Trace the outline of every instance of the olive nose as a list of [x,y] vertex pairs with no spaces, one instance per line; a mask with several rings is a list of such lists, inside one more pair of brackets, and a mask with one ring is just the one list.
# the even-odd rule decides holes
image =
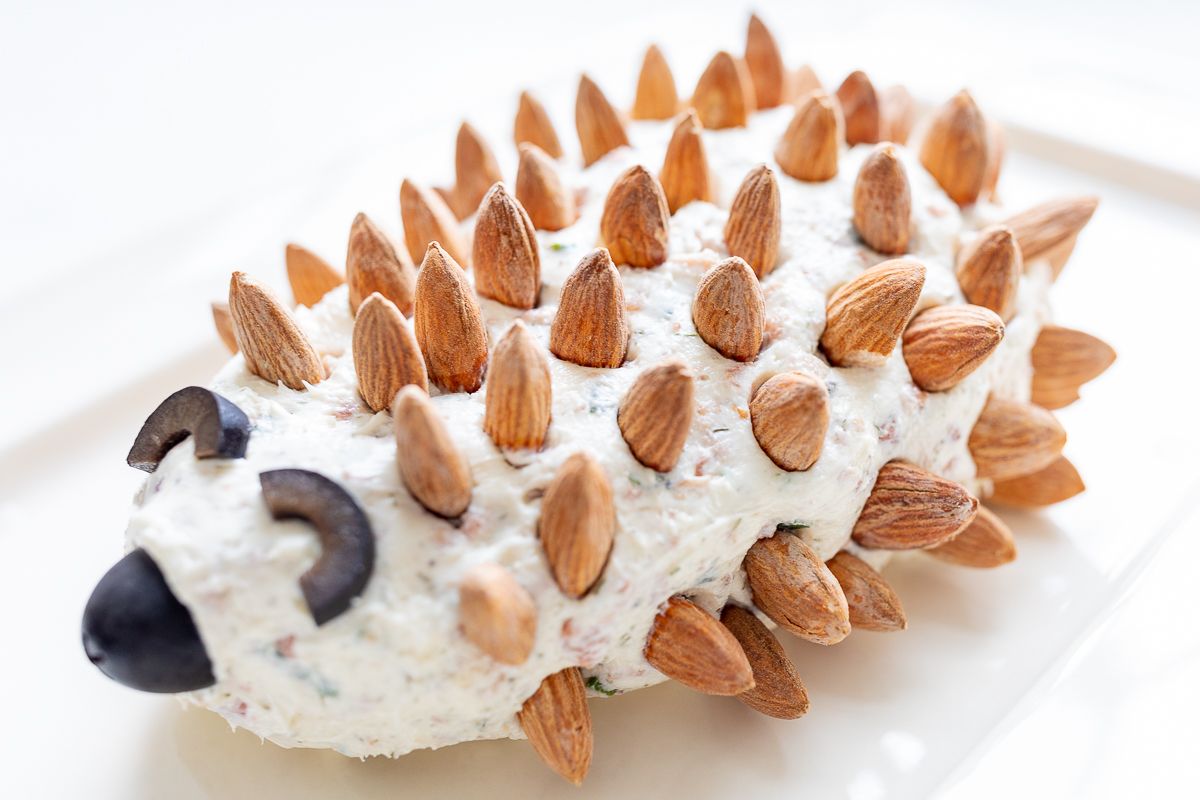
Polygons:
[[146,692],[169,693],[195,690],[212,685],[214,681],[211,662],[189,611],[173,594],[154,560],[143,549],[136,549],[117,562],[99,581],[84,610],[82,626],[83,646],[88,657],[105,675],[126,686]]

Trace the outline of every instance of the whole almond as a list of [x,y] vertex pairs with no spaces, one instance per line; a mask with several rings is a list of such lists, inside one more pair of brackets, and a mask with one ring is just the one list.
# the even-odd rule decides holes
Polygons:
[[629,142],[621,119],[597,85],[587,75],[581,75],[576,99],[575,114],[576,126],[585,166],[589,166],[611,151],[619,147],[628,146]]
[[425,363],[416,341],[403,316],[393,303],[378,293],[373,293],[360,307],[353,324],[352,350],[359,392],[371,410],[377,412],[389,409],[397,393],[403,386],[411,384],[427,392],[428,387]]
[[238,347],[232,319],[228,303],[212,302],[211,307],[213,321],[219,337],[231,354],[237,354]]
[[989,501],[1013,506],[1032,508],[1043,507],[1067,500],[1085,491],[1085,486],[1076,468],[1064,457],[1060,456],[1046,467],[1031,473],[1011,479],[995,480]]
[[999,316],[991,310],[979,306],[963,304],[930,308],[916,315],[906,329],[903,338],[903,355],[914,383],[924,391],[933,392],[944,391],[954,387],[977,369],[999,345],[1006,329]]
[[699,79],[692,96],[691,102],[704,128],[713,130],[735,127],[744,127],[756,106],[753,84],[746,67],[727,52],[721,50],[711,60]]
[[522,144],[519,148],[519,161],[515,187],[516,198],[526,210],[534,227],[539,230],[558,231],[574,223],[578,216],[574,199],[562,182],[556,166],[547,154],[534,145]]
[[551,327],[550,350],[557,357],[582,366],[616,368],[624,362],[630,333],[626,318],[625,301],[620,275],[606,249],[598,248],[584,257],[562,286],[559,305]]
[[850,622],[853,629],[887,632],[903,630],[907,627],[907,620],[898,596],[882,575],[865,562],[847,551],[840,551],[827,564],[844,592],[848,603]]
[[797,372],[787,372],[774,375],[763,383],[754,394],[749,410],[754,436],[766,455],[780,468],[789,471],[801,471],[809,469],[820,457],[829,423],[829,399],[825,384],[814,377]]
[[872,549],[899,550],[931,547],[951,539],[972,522],[978,510],[978,501],[960,485],[914,465],[901,461],[891,461],[881,468],[871,492],[854,526],[852,538],[860,546]]
[[902,145],[906,144],[914,124],[916,113],[914,99],[903,85],[892,85],[878,94],[880,121],[880,139]]
[[769,538],[758,540],[748,551],[743,562],[755,604],[776,624],[807,640],[826,645],[836,644],[847,636],[851,629],[846,598],[836,579],[827,566],[797,535],[781,531]]
[[519,97],[518,109],[514,122],[514,141],[517,146],[527,143],[538,147],[552,158],[557,159],[563,155],[561,144],[550,118],[543,105],[529,92],[523,91]]
[[541,282],[541,268],[538,244],[533,224],[521,204],[508,193],[498,182],[490,190],[480,205],[475,224],[472,252],[472,265],[475,272],[475,288],[480,296],[490,298],[513,308],[530,309],[538,304]]
[[853,192],[853,224],[865,243],[878,252],[886,254],[901,254],[907,251],[910,233],[912,204],[908,178],[895,146],[889,142],[877,146],[864,161],[857,176]]
[[482,563],[468,571],[459,586],[459,618],[465,637],[499,663],[517,665],[526,663],[534,645],[537,622],[537,613],[533,599],[508,571],[495,563]]
[[780,105],[784,100],[786,69],[779,48],[771,32],[757,15],[752,14],[749,21],[746,40],[744,59],[753,84],[757,108],[762,109],[770,108]]
[[644,268],[656,266],[664,262],[668,256],[669,211],[663,191],[657,179],[641,165],[635,165],[623,172],[610,189],[606,199],[600,223],[601,238],[615,263]]
[[692,318],[698,334],[706,343],[727,358],[745,362],[756,358],[761,348],[765,329],[765,305],[762,289],[753,271],[742,258],[732,257],[718,263],[706,272],[699,282],[692,307]]
[[559,468],[544,495],[538,525],[538,534],[550,565],[550,570],[561,591],[570,598],[577,599],[587,594],[599,578],[607,562],[615,534],[616,521],[611,484],[602,466],[588,454],[579,451],[567,458]]
[[862,143],[871,144],[879,142],[881,125],[879,101],[873,85],[865,73],[861,71],[854,71],[847,76],[837,90],[836,94],[845,124],[845,139],[849,146]]
[[1015,314],[1017,309],[1017,293],[1023,268],[1022,254],[1011,229],[1003,225],[995,225],[983,230],[978,237],[964,248],[959,257],[956,272],[959,284],[965,296],[970,303],[990,309],[999,315],[1004,322],[1008,322]]
[[721,622],[737,639],[752,669],[754,687],[737,695],[737,699],[762,714],[779,719],[796,719],[805,714],[809,707],[809,700],[804,686],[793,664],[774,635],[752,612],[730,603],[721,612]]
[[694,111],[689,110],[679,121],[668,144],[660,176],[660,180],[670,213],[674,214],[678,209],[694,201],[713,202],[714,193],[699,122]]
[[522,321],[517,319],[499,340],[492,354],[486,386],[484,429],[499,448],[540,450],[544,442],[551,417],[552,386],[550,369],[544,353]]
[[378,292],[393,303],[406,317],[412,314],[416,277],[416,271],[406,252],[396,250],[388,239],[365,214],[358,213],[353,221],[349,237],[346,261],[347,278],[351,313],[355,313],[364,300],[373,293]]
[[713,616],[693,603],[677,595],[669,599],[656,618],[644,649],[644,655],[649,664],[665,675],[693,689],[707,694],[730,696],[754,689],[753,670],[735,636]]
[[503,179],[495,157],[490,147],[475,128],[464,121],[459,128],[456,139],[455,163],[456,179],[455,190],[459,201],[460,211],[457,215],[459,219],[464,219],[476,210],[491,187]]
[[680,457],[690,429],[694,406],[694,377],[682,360],[673,359],[644,370],[634,382],[622,400],[617,415],[618,426],[635,459],[649,468],[665,473],[672,470]]
[[832,101],[827,94],[818,89],[809,93],[800,103],[791,121],[775,149],[775,159],[785,174],[798,180],[810,182],[821,182],[830,180],[837,175],[839,150],[839,127],[837,114]]
[[812,67],[805,63],[792,73],[789,78],[788,95],[788,100],[793,101],[805,97],[814,91],[819,90],[824,91],[821,82]]
[[975,520],[965,529],[952,539],[940,545],[927,549],[927,553],[945,562],[963,566],[979,568],[992,568],[1014,561],[1017,553],[1013,534],[1000,518],[985,507],[980,507]]
[[518,721],[537,754],[553,770],[576,786],[581,784],[589,769],[593,748],[592,722],[586,701],[586,692],[579,668],[571,667],[544,678],[535,693],[526,700],[517,714]]
[[831,363],[836,366],[880,367],[884,364],[909,321],[920,297],[925,278],[925,266],[910,258],[897,258],[877,264],[834,292],[827,304],[825,329],[819,341]]
[[407,249],[413,261],[418,263],[423,258],[430,243],[437,241],[457,264],[465,264],[469,252],[455,216],[444,200],[435,193],[405,178],[402,184],[400,194],[401,212]]
[[249,371],[271,383],[280,383],[294,390],[300,391],[325,379],[325,369],[316,351],[296,323],[292,315],[271,291],[241,272],[234,272],[231,278],[228,301],[237,344]]
[[473,393],[481,387],[486,368],[488,347],[487,336],[480,309],[463,270],[437,241],[430,243],[417,278],[415,297],[414,331],[424,357],[430,381],[445,391]]
[[1011,217],[1003,223],[1013,231],[1026,263],[1038,258],[1047,257],[1051,251],[1071,241],[1089,222],[1099,204],[1099,198],[1092,196],[1083,196],[1048,201]]
[[461,516],[469,507],[472,491],[472,479],[469,465],[455,446],[447,429],[427,394],[417,386],[411,384],[403,387],[397,394],[392,409],[398,469],[403,482],[413,497],[432,513],[451,519]]
[[758,278],[763,278],[776,267],[781,233],[781,202],[778,184],[772,170],[763,163],[752,169],[743,180],[733,200],[723,234],[730,255],[742,258],[754,271]]
[[345,280],[341,274],[315,253],[299,245],[289,243],[285,249],[285,266],[296,304],[311,307],[321,300],[329,291],[343,284]]
[[660,49],[655,45],[650,45],[644,56],[637,84],[635,98],[631,117],[637,120],[665,120],[673,117],[680,105],[674,79],[668,64]]
[[997,480],[1012,479],[1038,471],[1052,464],[1060,455],[1067,438],[1063,428],[1049,411],[1034,405],[991,396],[988,400],[973,428],[968,440],[968,447],[975,463],[977,476]]
[[975,202],[983,189],[987,171],[988,149],[986,121],[969,93],[962,90],[933,115],[920,148],[920,161],[950,198],[960,206],[966,206]]
[[1046,325],[1041,330],[1031,352],[1031,360],[1033,368],[1032,399],[1034,403],[1048,409],[1058,409],[1078,400],[1080,386],[1104,373],[1116,359],[1116,353],[1108,344],[1090,334],[1057,325]]

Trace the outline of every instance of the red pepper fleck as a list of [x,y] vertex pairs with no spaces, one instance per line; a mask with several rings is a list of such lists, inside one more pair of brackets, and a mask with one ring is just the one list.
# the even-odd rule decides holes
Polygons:
[[294,658],[294,653],[293,648],[295,640],[295,635],[288,635],[275,641],[275,652],[278,657],[287,659]]

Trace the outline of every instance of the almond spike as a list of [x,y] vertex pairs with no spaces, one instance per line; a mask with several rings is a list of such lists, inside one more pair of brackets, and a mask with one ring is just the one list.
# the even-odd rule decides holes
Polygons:
[[748,25],[744,59],[753,83],[757,108],[762,109],[770,108],[780,105],[784,100],[786,69],[778,46],[771,32],[757,15],[752,14]]
[[821,82],[813,69],[810,65],[804,64],[789,76],[788,101],[805,97],[814,91],[823,90]]
[[526,210],[534,227],[539,230],[555,231],[560,230],[574,223],[578,216],[574,199],[564,186],[552,159],[538,147],[523,143],[519,148],[519,161],[515,187],[516,198]]
[[329,291],[345,283],[343,276],[323,259],[311,251],[299,245],[289,243],[285,249],[285,262],[288,277],[296,304],[312,307]]
[[393,303],[376,292],[364,301],[354,321],[352,351],[360,394],[371,410],[377,412],[389,409],[397,393],[403,386],[412,384],[427,392],[428,387],[425,363],[412,333],[400,312]]
[[986,121],[969,93],[961,91],[933,115],[920,149],[921,162],[950,198],[960,206],[966,206],[975,202],[983,189],[987,171],[988,146]]
[[850,633],[851,628],[846,597],[827,565],[796,535],[781,531],[771,537],[759,540],[749,549],[743,562],[755,605],[780,626],[807,640],[826,645],[836,644]]
[[903,85],[893,85],[882,91],[878,97],[880,112],[880,139],[902,145],[907,144],[915,119],[915,104],[908,90]]
[[525,701],[517,716],[519,722],[535,751],[543,761],[557,773],[576,786],[581,784],[589,769],[593,747],[592,723],[587,704],[583,679],[578,668],[571,667],[544,678],[536,692]]
[[908,178],[895,146],[889,142],[877,146],[864,161],[857,176],[853,192],[853,223],[865,243],[878,252],[886,254],[901,254],[907,251],[910,233],[912,203]]
[[1035,405],[992,397],[987,402],[968,438],[968,447],[976,465],[977,477],[998,480],[1012,479],[1038,471],[1052,464],[1060,455],[1067,438],[1065,431],[1050,412]]
[[1102,340],[1083,332],[1055,325],[1046,325],[1041,330],[1031,352],[1031,359],[1033,367],[1032,396],[1033,403],[1048,409],[1058,409],[1079,399],[1079,387],[1103,373],[1116,359],[1116,352]]
[[660,49],[655,45],[650,45],[645,54],[638,80],[632,114],[634,120],[665,120],[673,117],[680,105],[674,79],[668,64]]
[[884,364],[909,320],[920,297],[925,278],[925,266],[914,259],[898,258],[883,262],[865,271],[852,281],[835,291],[828,302],[826,327],[820,341],[831,363],[837,366],[879,367]]
[[1061,456],[1047,467],[1026,475],[1010,479],[994,481],[990,501],[1020,507],[1041,507],[1061,502],[1082,493],[1086,487],[1074,466],[1065,457]]
[[475,273],[475,288],[480,296],[487,297],[514,308],[530,309],[538,304],[541,283],[540,256],[534,227],[524,208],[504,188],[502,184],[496,183],[481,202],[475,225],[472,252],[472,263]]
[[1011,228],[1026,262],[1048,255],[1055,248],[1066,244],[1084,228],[1093,215],[1100,200],[1093,196],[1053,200],[1031,208],[1008,219],[1004,224]]
[[621,174],[614,183],[607,196],[600,223],[601,237],[614,262],[636,267],[652,267],[663,263],[667,258],[670,211],[658,180],[642,166],[634,165]]
[[956,272],[959,284],[968,301],[996,312],[1006,323],[1016,314],[1017,292],[1023,268],[1022,256],[1011,228],[1003,225],[996,225],[983,230],[977,238],[965,248],[960,255]]
[[775,159],[784,173],[798,180],[812,182],[820,182],[830,180],[838,174],[839,128],[837,114],[832,101],[823,91],[814,90],[802,101],[775,149]]
[[221,340],[232,355],[238,353],[238,347],[232,319],[228,303],[212,302],[211,307],[214,324]]
[[907,627],[907,620],[899,598],[881,574],[864,561],[846,551],[841,551],[828,562],[828,567],[837,580],[847,599],[851,628],[880,632],[889,632],[903,630]]
[[325,370],[319,356],[288,310],[269,289],[240,272],[234,272],[231,278],[228,301],[237,344],[249,371],[271,383],[281,383],[294,390],[301,391],[308,385],[314,385],[325,379]]
[[930,547],[951,539],[969,525],[977,513],[978,501],[960,485],[906,462],[892,461],[881,467],[873,488],[853,529],[852,538],[860,546],[872,549],[900,550]]
[[753,271],[742,258],[732,257],[720,262],[706,272],[699,282],[692,307],[692,318],[698,334],[710,346],[727,358],[745,362],[754,360],[760,351],[765,330],[765,305],[762,289]]
[[903,355],[914,383],[923,390],[929,392],[940,392],[954,387],[977,369],[999,345],[1006,329],[999,316],[984,307],[965,304],[930,308],[916,315],[907,328],[903,337]]
[[410,384],[398,391],[392,407],[397,463],[401,479],[414,498],[432,513],[450,519],[461,516],[469,507],[472,491],[472,478],[469,466],[455,446],[445,425],[427,394],[417,386]]
[[862,143],[873,144],[880,141],[880,114],[879,101],[873,85],[865,73],[861,71],[854,71],[848,75],[836,91],[837,99],[841,108],[845,126],[845,139],[849,146]]
[[358,213],[352,223],[347,250],[346,265],[351,312],[355,313],[364,300],[374,292],[378,292],[393,303],[406,316],[412,315],[416,278],[416,271],[406,252],[396,250],[387,238],[366,215]]
[[485,563],[472,568],[464,577],[459,588],[459,618],[465,637],[499,663],[518,665],[526,662],[534,646],[537,621],[536,608],[532,597],[507,570],[497,564]]
[[984,193],[993,201],[997,199],[997,189],[1006,147],[1006,137],[1003,127],[993,119],[987,119],[988,150],[987,165],[984,183]]
[[444,200],[433,192],[406,179],[402,183],[400,194],[401,212],[407,249],[413,261],[418,262],[423,258],[430,243],[437,241],[458,265],[465,264],[469,252],[454,215]]
[[735,127],[744,127],[756,104],[753,85],[746,67],[727,52],[719,51],[711,60],[696,85],[691,102],[704,128],[713,130]]
[[607,562],[615,534],[616,521],[611,484],[601,465],[587,453],[579,452],[567,458],[559,468],[545,493],[538,525],[538,533],[556,582],[563,594],[575,599],[585,596],[598,580]]
[[586,75],[582,75],[578,87],[575,110],[576,126],[585,166],[589,166],[612,150],[629,144],[622,120],[597,85]]
[[763,163],[751,170],[743,180],[732,203],[724,232],[724,238],[730,255],[742,258],[754,271],[758,278],[763,278],[776,267],[781,233],[781,203],[778,184],[772,170]]
[[551,416],[552,387],[549,366],[545,355],[522,320],[516,320],[498,342],[492,355],[486,387],[484,429],[499,448],[506,449],[522,449],[539,450],[544,443]]
[[660,176],[661,183],[670,213],[674,214],[678,209],[693,201],[712,202],[714,195],[713,186],[704,147],[699,121],[694,111],[688,110],[677,125],[669,142]]
[[775,637],[754,613],[735,605],[726,605],[721,614],[721,622],[737,639],[752,669],[754,688],[737,695],[737,699],[762,714],[779,719],[796,719],[805,714],[809,707],[809,700],[804,686],[794,666]]
[[669,599],[655,619],[645,646],[644,655],[649,664],[669,677],[697,691],[712,695],[733,696],[753,689],[755,685],[752,668],[736,637],[714,617],[691,601],[676,596]]
[[461,210],[457,218],[462,219],[470,215],[478,206],[492,186],[503,179],[495,157],[491,149],[476,129],[464,120],[457,133],[455,159],[456,181],[455,192],[458,197]]
[[797,372],[785,372],[772,376],[755,391],[749,409],[754,436],[765,453],[779,468],[790,471],[808,470],[820,457],[829,422],[829,400],[825,384],[816,378]]
[[1000,518],[985,507],[980,507],[974,521],[954,538],[940,545],[926,550],[929,554],[945,562],[967,567],[984,568],[997,567],[1015,560],[1017,553],[1013,534]]
[[461,268],[436,240],[429,245],[416,284],[414,331],[424,356],[430,380],[445,391],[473,393],[481,387],[486,368],[488,347],[487,336],[479,306]]
[[539,148],[554,159],[560,158],[563,154],[560,142],[549,116],[544,107],[536,98],[527,91],[523,91],[520,96],[514,124],[514,142],[518,147],[525,142]]
[[682,360],[673,359],[642,371],[622,400],[617,417],[619,428],[635,459],[649,468],[665,473],[673,469],[681,454],[690,428],[694,407],[694,377]]
[[559,304],[550,331],[550,351],[559,358],[582,366],[616,368],[624,362],[630,333],[626,317],[625,301],[621,278],[606,249],[598,248],[584,257],[562,285]]

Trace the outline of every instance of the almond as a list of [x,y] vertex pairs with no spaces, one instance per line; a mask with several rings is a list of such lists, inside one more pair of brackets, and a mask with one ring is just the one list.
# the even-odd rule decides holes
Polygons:
[[[492,186],[503,179],[495,157],[491,149],[476,129],[464,120],[459,129],[456,138],[455,162],[456,180],[455,190],[459,203],[458,219],[464,219],[474,212]],[[441,239],[435,235],[434,239]]]
[[644,370],[633,383],[621,402],[617,417],[619,428],[635,459],[645,466],[664,473],[673,469],[681,454],[689,432],[694,408],[694,381],[692,373],[680,359],[674,359]]
[[964,248],[959,257],[956,272],[959,284],[965,296],[970,303],[990,309],[999,315],[1004,322],[1008,322],[1015,314],[1017,309],[1017,293],[1023,268],[1022,256],[1011,228],[1003,225],[995,225],[983,230],[978,237]]
[[993,119],[987,119],[988,152],[984,183],[984,194],[991,200],[995,201],[997,197],[997,189],[1006,147],[1006,137],[1003,127]]
[[311,307],[321,300],[327,292],[346,282],[342,275],[324,260],[311,251],[299,245],[289,243],[285,249],[285,262],[288,277],[296,304]]
[[350,307],[353,315],[367,297],[377,291],[393,303],[406,317],[412,314],[416,277],[416,271],[406,252],[396,250],[387,238],[366,215],[359,213],[352,223],[347,250],[346,265]]
[[644,268],[656,266],[664,262],[668,254],[669,210],[661,187],[657,179],[641,165],[635,165],[623,172],[614,183],[607,195],[600,223],[601,238],[615,263]]
[[1079,398],[1079,387],[1105,372],[1116,359],[1116,352],[1102,340],[1083,332],[1055,325],[1046,325],[1041,330],[1031,352],[1031,360],[1033,368],[1032,399],[1034,403],[1048,409],[1055,409],[1067,406]]
[[411,384],[427,392],[428,387],[425,363],[413,335],[400,312],[393,303],[378,293],[373,293],[360,307],[354,322],[352,348],[359,392],[371,410],[377,412],[389,409],[397,393],[403,386]]
[[679,121],[668,144],[660,179],[669,210],[672,215],[680,208],[694,201],[712,202],[714,195],[713,187],[703,143],[699,121],[694,111],[688,110]]
[[619,147],[628,146],[629,142],[621,119],[597,85],[588,76],[582,75],[579,82],[575,110],[576,126],[585,166],[589,166],[611,151]]
[[540,684],[538,690],[525,701],[517,715],[517,719],[535,751],[549,767],[576,786],[581,784],[589,769],[593,747],[592,723],[586,700],[586,692],[579,668],[571,667],[546,677]]
[[864,161],[857,176],[853,192],[853,224],[866,244],[878,252],[886,254],[901,254],[907,251],[910,233],[912,204],[908,178],[895,146],[890,143],[884,143],[877,146]]
[[480,296],[487,297],[514,308],[529,309],[538,305],[541,282],[540,254],[533,224],[521,204],[510,195],[500,183],[496,183],[481,203],[475,225],[472,252],[472,263],[475,274],[475,288]]
[[754,360],[760,351],[765,330],[765,305],[762,289],[753,271],[742,258],[732,257],[715,264],[700,280],[692,307],[692,318],[698,334],[710,346],[727,358],[745,362]]
[[598,248],[584,257],[563,284],[558,308],[551,327],[550,351],[559,358],[582,366],[614,368],[619,367],[625,359],[630,333],[626,318],[625,299],[620,275],[606,249]]
[[1005,480],[1036,472],[1052,464],[1060,455],[1067,438],[1065,431],[1049,411],[1034,405],[991,396],[988,400],[969,436],[968,447],[975,462],[977,477]]
[[829,181],[837,175],[839,150],[839,127],[837,115],[832,100],[820,89],[811,92],[802,100],[775,150],[775,159],[785,174],[798,180],[812,182]]
[[898,550],[930,547],[951,539],[971,523],[977,512],[979,502],[960,485],[906,462],[892,461],[881,467],[873,488],[855,524],[852,539],[863,548]]
[[517,146],[527,143],[538,147],[552,158],[557,159],[563,155],[561,144],[550,118],[543,105],[529,92],[523,91],[519,97],[518,109],[514,122],[514,141]]
[[919,262],[908,258],[898,258],[883,262],[869,269],[834,292],[827,304],[827,321],[820,342],[832,365],[845,367],[878,367],[884,364],[909,321],[920,297],[925,278],[925,266]]
[[425,360],[430,380],[444,391],[474,393],[482,384],[487,361],[488,342],[480,308],[461,268],[449,253],[436,242],[430,243],[417,278],[415,297],[414,330]]
[[777,624],[804,639],[826,645],[836,644],[847,636],[851,629],[846,598],[836,579],[825,564],[797,535],[781,531],[769,538],[758,540],[747,553],[743,562],[755,605]]
[[755,685],[751,666],[735,636],[713,616],[687,599],[677,596],[669,599],[655,620],[644,649],[644,657],[655,669],[690,688],[707,694],[730,696],[751,690]]
[[969,93],[961,91],[937,111],[933,116],[921,144],[920,157],[921,162],[950,198],[960,206],[966,206],[975,202],[983,189],[987,173],[988,146],[986,121]]
[[544,443],[551,417],[552,383],[546,356],[522,321],[516,320],[498,342],[492,354],[486,388],[484,429],[499,448],[539,450]]
[[721,614],[721,622],[737,639],[752,669],[754,687],[737,695],[737,699],[762,714],[779,719],[796,719],[805,714],[809,707],[809,700],[804,686],[794,666],[777,639],[754,613],[735,605],[726,605]]
[[574,223],[578,216],[574,199],[563,184],[555,164],[546,153],[534,145],[522,144],[519,148],[519,161],[514,193],[518,201],[525,208],[534,227],[539,230],[555,231],[560,230]]
[[797,372],[786,372],[775,375],[764,382],[755,392],[749,408],[754,435],[765,454],[780,468],[789,471],[801,471],[809,469],[820,457],[829,423],[829,399],[825,384],[816,378]]
[[880,121],[880,139],[902,145],[907,144],[916,116],[915,104],[911,95],[903,85],[892,85],[878,94]]
[[805,97],[814,91],[820,90],[824,91],[821,83],[813,68],[805,63],[789,76],[789,83],[787,89],[789,101]]
[[406,179],[402,183],[400,195],[401,212],[407,249],[413,261],[418,262],[423,258],[430,243],[437,241],[457,264],[465,264],[469,252],[454,215],[444,200],[433,192]]
[[781,203],[778,184],[772,170],[763,163],[752,169],[743,180],[732,203],[724,230],[724,238],[730,255],[742,258],[761,280],[776,267],[781,233]]
[[970,525],[951,540],[925,551],[942,561],[956,565],[979,568],[992,568],[1014,561],[1017,553],[1013,534],[1000,518],[985,507],[980,507],[976,518]]
[[1016,478],[994,481],[993,488],[989,501],[1014,506],[1036,508],[1061,502],[1082,493],[1086,487],[1074,466],[1065,457],[1061,456],[1047,466],[1037,471]]
[[495,660],[503,664],[516,665],[525,663],[533,649],[537,623],[537,613],[533,599],[508,571],[496,564],[485,563],[478,565],[467,572],[459,586],[459,618],[465,637]]
[[1041,257],[1047,257],[1051,251],[1070,242],[1089,222],[1100,201],[1094,195],[1053,200],[1039,205],[1011,217],[1003,223],[1012,229],[1026,263]]
[[587,453],[579,452],[568,457],[558,469],[544,496],[538,526],[538,532],[553,575],[561,591],[570,598],[577,599],[587,594],[599,578],[607,562],[615,534],[616,521],[611,484],[601,465]]
[[211,308],[214,324],[220,338],[230,353],[234,354],[238,353],[238,347],[232,319],[228,303],[212,302]]
[[469,466],[453,443],[450,434],[427,394],[417,386],[410,384],[398,391],[392,407],[397,463],[401,479],[414,498],[432,513],[450,519],[461,516],[469,507],[472,491],[472,479]]
[[705,129],[714,130],[735,127],[744,127],[756,104],[753,85],[746,67],[727,52],[721,50],[711,60],[699,79],[690,102]]
[[881,122],[878,97],[872,83],[863,71],[854,71],[848,75],[836,91],[836,96],[841,109],[845,125],[845,139],[849,146],[862,143],[871,144],[879,142]]
[[638,79],[632,114],[634,120],[665,120],[673,117],[680,105],[674,79],[668,64],[660,49],[655,45],[651,45],[646,51]]
[[903,337],[903,355],[914,383],[923,390],[929,392],[940,392],[954,387],[977,369],[999,345],[1006,329],[999,316],[989,309],[972,305],[954,305],[929,308],[915,316],[908,326]]
[[752,14],[748,25],[744,59],[753,84],[757,108],[762,109],[775,107],[784,102],[786,70],[779,48],[771,32],[757,15]]
[[907,620],[899,598],[881,574],[864,561],[846,551],[840,551],[827,564],[845,594],[849,610],[849,617],[852,628],[879,632],[889,632],[903,630],[907,627]]
[[271,291],[241,272],[234,272],[231,278],[228,302],[238,348],[243,355],[248,370],[268,382],[280,383],[299,392],[325,379],[325,369],[316,351],[296,323],[292,315]]

